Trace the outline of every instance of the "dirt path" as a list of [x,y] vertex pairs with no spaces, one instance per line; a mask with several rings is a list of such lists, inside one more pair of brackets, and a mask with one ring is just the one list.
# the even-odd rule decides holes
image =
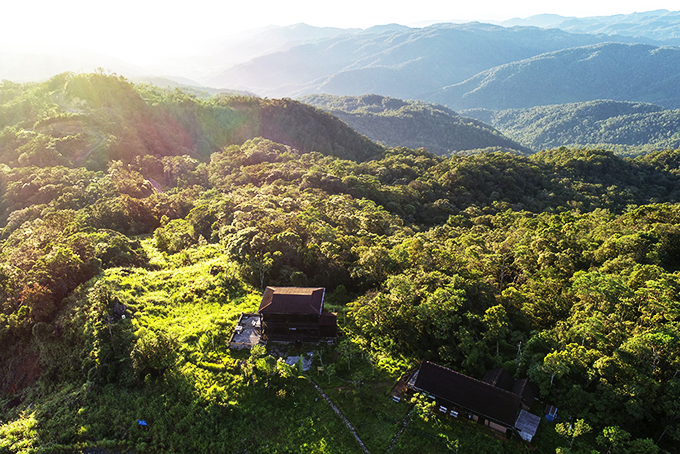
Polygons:
[[95,133],[94,135],[98,138],[98,142],[87,150],[84,154],[77,158],[74,162],[75,165],[80,165],[84,160],[88,158],[91,153],[103,143],[105,139],[104,136]]
[[158,193],[163,193],[163,191],[159,184],[153,179],[151,178],[149,178],[145,180],[148,181],[154,188]]
[[402,426],[398,432],[394,436],[390,442],[386,451],[386,453],[390,453],[398,441],[405,430],[408,424],[412,420],[412,415],[415,409],[415,405],[405,417],[402,422]]
[[310,378],[310,381],[316,389],[326,401],[333,410],[334,410],[347,426],[352,434],[366,454],[370,454],[370,452],[365,445],[358,435],[356,431],[352,425],[342,413],[339,409],[330,399],[320,387]]

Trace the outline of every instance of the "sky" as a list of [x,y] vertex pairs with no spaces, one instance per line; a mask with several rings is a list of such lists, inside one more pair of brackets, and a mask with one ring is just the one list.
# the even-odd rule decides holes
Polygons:
[[222,39],[243,31],[273,25],[283,26],[303,22],[310,25],[346,28],[367,28],[374,25],[393,23],[408,25],[438,21],[498,21],[547,13],[581,17],[631,13],[661,9],[680,10],[677,0],[619,0],[614,1],[582,0],[551,2],[528,0],[426,0],[410,1],[394,0],[345,0],[334,2],[321,2],[317,0],[242,0],[238,1],[200,0],[183,1],[173,0],[24,0],[3,3],[0,31],[0,48],[32,47],[46,45],[80,47],[117,57],[138,64],[154,55],[188,52],[198,43]]

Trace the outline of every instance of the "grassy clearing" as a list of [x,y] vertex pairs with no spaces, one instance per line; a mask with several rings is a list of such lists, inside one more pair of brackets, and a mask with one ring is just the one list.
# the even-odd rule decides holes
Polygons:
[[[228,349],[229,336],[240,312],[257,310],[260,296],[259,291],[234,285],[230,264],[214,245],[195,248],[180,257],[160,255],[149,241],[142,240],[155,265],[164,264],[164,269],[116,268],[107,271],[78,292],[69,312],[63,318],[65,336],[52,339],[51,348],[64,350],[71,341],[72,354],[68,374],[81,380],[43,381],[27,391],[25,402],[4,416],[0,431],[3,436],[0,452],[64,452],[94,448],[137,453],[152,452],[348,453],[360,452],[358,445],[345,426],[304,377],[278,375],[268,370],[265,359],[251,359],[248,352],[233,352]],[[158,354],[160,336],[166,334],[175,353],[161,357],[174,359],[168,368],[136,370],[133,357],[141,342],[147,342],[149,354]],[[121,303],[125,308],[125,318],[115,314],[114,308]],[[138,419],[148,422],[145,429],[137,423]]]
[[390,390],[396,381],[387,378],[364,382],[358,389],[352,385],[338,379],[332,380],[330,385],[326,382],[319,380],[328,396],[334,401],[356,429],[358,434],[371,452],[384,452],[387,448],[390,441],[400,427],[402,421],[410,409],[409,405],[405,403],[394,403],[389,395]]
[[326,370],[313,372],[314,378],[330,398],[340,409],[352,424],[360,437],[370,451],[374,453],[384,452],[399,429],[403,420],[411,408],[407,402],[397,403],[393,401],[391,391],[401,375],[404,365],[400,368],[388,368],[378,361],[373,364],[364,356],[354,353],[348,362],[346,354],[349,350],[345,341],[335,350],[325,350],[320,357],[325,366],[333,368],[335,373],[326,375]]

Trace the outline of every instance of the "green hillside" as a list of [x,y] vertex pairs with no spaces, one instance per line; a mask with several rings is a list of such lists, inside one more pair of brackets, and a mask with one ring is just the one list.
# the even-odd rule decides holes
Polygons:
[[446,107],[417,101],[407,101],[376,95],[368,95],[356,97],[338,97],[330,95],[310,95],[299,99],[303,102],[328,111],[345,122],[355,130],[375,141],[390,147],[402,146],[415,149],[423,147],[429,151],[438,155],[447,155],[479,149],[495,149],[528,153],[530,150],[507,138],[485,124],[472,119],[460,116]]
[[[554,149],[527,156],[498,152],[444,158],[422,150],[379,148],[329,115],[294,101],[219,97],[201,102],[182,93],[133,86],[116,76],[62,75],[43,85],[2,85],[3,136],[0,174],[0,453],[305,453],[363,453],[358,436],[370,453],[440,453],[603,452],[660,453],[680,450],[680,189],[680,150],[653,153],[631,160],[603,150]],[[487,369],[503,367],[518,378],[529,377],[540,389],[540,400],[531,411],[540,415],[546,403],[559,407],[560,422],[542,420],[531,447],[516,438],[508,440],[472,421],[436,416],[423,399],[392,401],[392,389],[402,375],[427,359],[479,379]],[[326,308],[337,312],[341,335],[336,344],[301,348],[271,345],[241,352],[228,349],[228,340],[241,312],[256,311],[265,285],[325,286]],[[58,146],[65,123],[41,124],[42,112],[57,120],[64,114],[85,133],[106,135],[106,143],[69,140],[70,149]],[[284,135],[312,148],[304,150],[259,137],[226,146],[194,143],[192,137],[245,139],[254,130]],[[309,354],[311,369],[278,360],[287,355]],[[355,429],[354,434],[314,386],[318,386]],[[78,162],[94,145],[99,160]],[[225,119],[244,118],[241,130]],[[569,414],[582,433],[570,431]]]
[[463,82],[448,86],[428,97],[428,101],[441,103],[455,110],[481,108],[498,110],[580,102],[603,99],[654,103],[669,108],[680,107],[680,94],[678,80],[680,72],[680,49],[673,47],[657,47],[640,44],[635,45],[615,43],[605,43],[551,52],[489,69]]
[[659,106],[646,103],[638,103],[604,100],[598,100],[581,103],[541,106],[532,108],[495,111],[481,109],[464,111],[463,114],[476,118],[491,125],[525,146],[538,150],[563,146],[572,147],[601,148],[614,151],[618,154],[633,155],[659,150],[675,149],[680,147],[680,110],[666,110]]
[[314,150],[351,159],[364,159],[380,155],[382,148],[359,135],[333,116],[291,100],[267,100],[254,97],[224,95],[206,99],[178,90],[161,89],[150,85],[133,85],[122,78],[96,74],[75,74],[65,73],[42,83],[21,85],[6,81],[0,84],[0,162],[15,166],[84,165],[91,169],[105,169],[111,159],[127,161],[143,155],[166,156],[188,155],[195,158],[206,158],[212,152],[226,145],[238,144],[255,137],[265,137],[306,152]]

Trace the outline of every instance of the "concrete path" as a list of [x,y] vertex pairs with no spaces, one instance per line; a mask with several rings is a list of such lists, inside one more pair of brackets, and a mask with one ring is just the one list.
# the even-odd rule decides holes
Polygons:
[[320,387],[310,378],[309,379],[310,381],[316,389],[326,401],[330,406],[339,416],[344,422],[347,426],[352,434],[366,454],[370,454],[370,452],[365,445],[358,435],[356,431],[352,425],[342,413],[339,409],[330,399]]
[[415,411],[415,405],[409,412],[406,416],[402,422],[402,426],[399,431],[395,434],[387,448],[386,453],[390,453],[398,441],[405,430],[408,424],[412,419],[413,412]]

